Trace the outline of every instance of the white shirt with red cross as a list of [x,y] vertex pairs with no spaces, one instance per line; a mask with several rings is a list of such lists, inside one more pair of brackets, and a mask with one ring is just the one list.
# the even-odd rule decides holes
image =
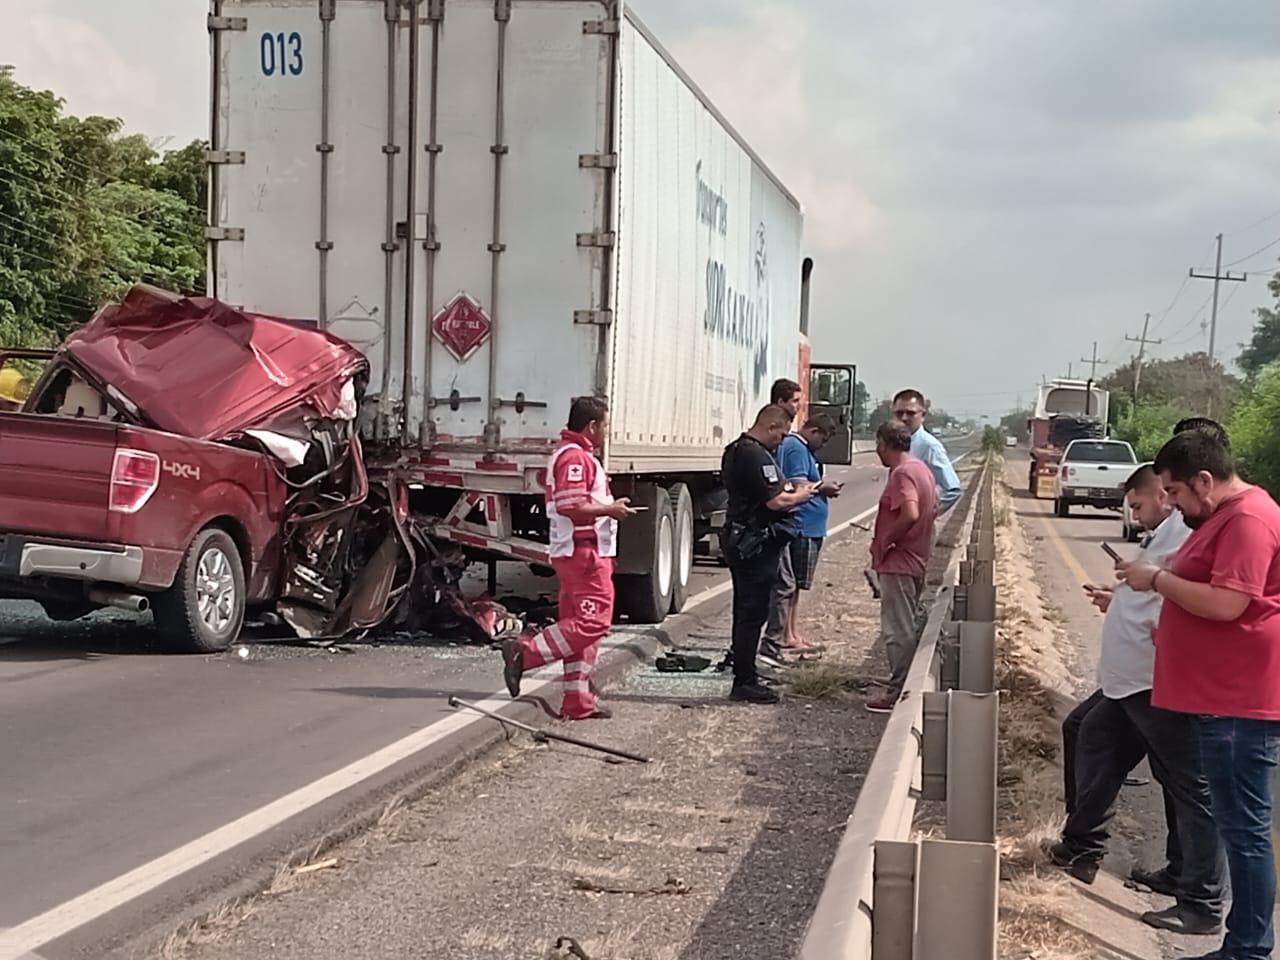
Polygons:
[[612,504],[613,500],[606,471],[593,455],[591,442],[583,435],[566,430],[561,433],[561,442],[551,456],[547,469],[546,503],[549,522],[550,558],[572,556],[576,544],[593,544],[601,557],[616,556],[617,522],[605,516],[577,525],[563,513],[587,503]]

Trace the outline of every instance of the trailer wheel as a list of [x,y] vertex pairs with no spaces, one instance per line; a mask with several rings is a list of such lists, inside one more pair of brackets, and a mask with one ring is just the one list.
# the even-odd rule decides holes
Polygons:
[[1066,500],[1062,498],[1056,498],[1054,505],[1055,516],[1062,518],[1066,518],[1070,516],[1070,506]]
[[634,622],[653,624],[659,623],[664,619],[671,607],[675,579],[676,559],[675,520],[670,496],[664,487],[653,487],[653,497],[648,501],[649,511],[623,523],[651,522],[653,526],[649,541],[650,551],[645,568],[646,572],[619,577],[621,608]]
[[187,550],[171,588],[154,599],[154,615],[158,629],[176,647],[184,651],[206,653],[222,651],[240,634],[245,612],[245,578],[239,552],[232,538],[224,530],[209,528],[199,533]]
[[670,608],[671,613],[680,613],[687,600],[693,562],[695,533],[692,496],[684,483],[675,483],[668,490],[674,513],[674,545],[672,594]]

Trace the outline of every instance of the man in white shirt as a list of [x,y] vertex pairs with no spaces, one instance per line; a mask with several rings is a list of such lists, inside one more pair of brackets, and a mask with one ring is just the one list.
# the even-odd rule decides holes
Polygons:
[[[1223,894],[1223,852],[1210,810],[1209,786],[1202,770],[1192,716],[1151,707],[1151,693],[1155,654],[1153,635],[1163,600],[1154,592],[1139,593],[1122,583],[1115,586],[1085,586],[1093,603],[1105,614],[1098,671],[1100,689],[1072,712],[1063,725],[1067,818],[1060,841],[1050,849],[1051,859],[1081,881],[1092,883],[1105,852],[1109,826],[1123,782],[1145,755],[1165,794],[1168,866],[1157,871],[1134,870],[1134,877],[1157,892],[1176,897],[1175,907],[1142,915],[1148,925],[1181,933],[1200,934],[1216,932],[1221,922]],[[1134,516],[1153,533],[1140,553],[1140,559],[1165,566],[1191,533],[1168,502],[1161,481],[1149,465],[1138,468],[1126,483],[1126,496]]]

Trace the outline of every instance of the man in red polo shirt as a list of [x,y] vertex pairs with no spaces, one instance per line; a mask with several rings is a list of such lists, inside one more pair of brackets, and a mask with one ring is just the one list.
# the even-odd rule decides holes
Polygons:
[[1280,508],[1266,492],[1239,479],[1228,447],[1213,437],[1195,430],[1175,436],[1159,453],[1153,465],[1192,533],[1167,568],[1139,562],[1118,565],[1119,577],[1136,591],[1156,590],[1165,600],[1155,634],[1156,652],[1152,705],[1196,716],[1203,768],[1209,782],[1213,817],[1226,849],[1233,898],[1222,949],[1205,955],[1201,960],[1263,960],[1272,956],[1276,877],[1271,838],[1272,814],[1271,782],[1280,754]]

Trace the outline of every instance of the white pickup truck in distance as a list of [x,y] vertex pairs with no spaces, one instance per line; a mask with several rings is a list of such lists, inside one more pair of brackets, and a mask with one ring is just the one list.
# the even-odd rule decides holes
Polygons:
[[1068,517],[1071,506],[1086,505],[1098,508],[1120,510],[1124,500],[1124,485],[1137,467],[1137,460],[1132,448],[1126,441],[1091,440],[1073,440],[1064,451],[1057,476],[1055,494],[1055,516]]

